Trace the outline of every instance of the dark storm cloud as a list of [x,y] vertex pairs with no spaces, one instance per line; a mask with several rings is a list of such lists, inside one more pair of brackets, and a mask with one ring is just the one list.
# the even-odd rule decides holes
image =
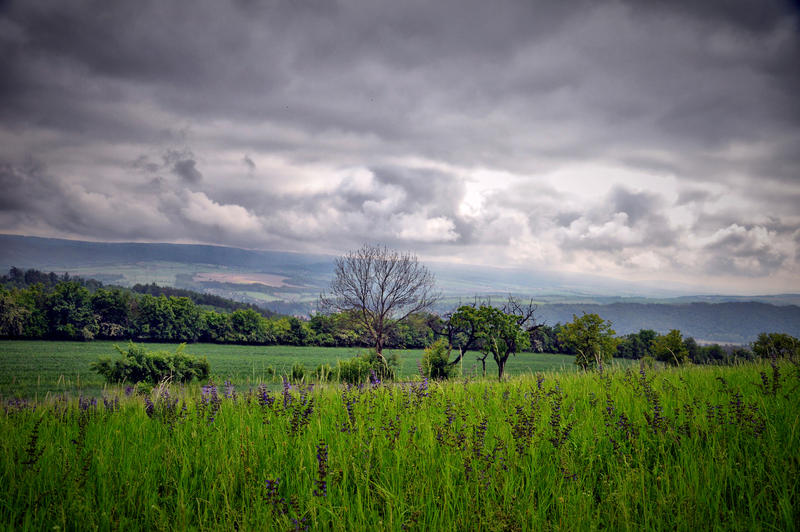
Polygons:
[[[683,260],[675,275],[696,264],[744,275],[796,272],[797,202],[800,197],[800,30],[797,7],[784,2],[564,2],[486,1],[390,2],[190,1],[121,3],[86,0],[68,3],[28,0],[0,5],[0,146],[3,228],[111,239],[132,238],[183,239],[215,243],[334,251],[365,239],[412,245],[442,257],[457,251],[461,258],[498,261],[531,256],[558,267],[558,260],[592,263],[595,256],[626,269]],[[587,178],[565,187],[554,174],[577,166],[590,175],[596,167],[625,171],[625,178],[606,171],[602,188]],[[11,221],[10,212],[24,213],[25,224]],[[25,163],[30,157],[42,162],[38,170]],[[510,244],[499,258],[496,251],[502,243]]]
[[22,166],[16,167],[8,162],[0,162],[0,188],[3,192],[0,198],[0,211],[27,211],[33,203],[49,198],[61,196],[58,184],[44,174],[40,163],[29,158]]
[[180,159],[182,160],[175,161],[172,168],[172,172],[186,181],[190,183],[197,183],[202,179],[202,175],[196,167],[196,161],[189,159]]
[[[301,7],[287,1],[237,9],[214,2],[193,3],[190,10],[178,3],[142,2],[132,6],[111,3],[47,4],[13,3],[5,16],[22,34],[9,58],[9,67],[26,70],[24,89],[15,91],[23,114],[29,117],[38,102],[66,92],[48,118],[55,128],[78,122],[86,132],[113,130],[107,114],[83,110],[75,117],[58,118],[91,84],[92,77],[109,85],[106,94],[92,94],[98,98],[127,100],[126,92],[155,87],[151,94],[164,108],[193,116],[269,119],[309,128],[368,133],[398,143],[397,148],[449,159],[496,163],[519,149],[567,160],[585,154],[602,154],[621,141],[664,142],[664,133],[679,146],[684,139],[715,145],[734,135],[748,137],[758,130],[752,124],[782,113],[782,108],[797,105],[787,92],[755,107],[754,73],[706,50],[699,36],[725,29],[745,16],[706,17],[706,13],[728,9],[670,9],[677,25],[689,21],[699,25],[697,33],[688,32],[690,51],[680,44],[685,37],[647,10],[611,4],[582,6],[517,2],[434,3],[422,9],[412,3],[326,3]],[[566,137],[579,118],[584,132],[613,123],[617,135],[594,136],[591,143],[562,141],[560,147],[542,145],[524,134],[505,138],[471,128],[482,118],[494,115],[507,120],[517,113],[535,122],[559,118]],[[782,11],[778,5],[760,9],[766,20],[781,20]],[[769,85],[779,90],[792,74],[778,71]],[[756,23],[759,39],[774,29],[775,24]],[[791,45],[767,55],[796,58]],[[57,79],[43,77],[52,65],[64,73]],[[570,105],[561,104],[558,93],[571,92]],[[768,60],[758,55],[751,62],[758,65]],[[715,77],[700,74],[699,68],[708,69]],[[470,149],[478,142],[488,149]],[[39,99],[22,97],[33,92]],[[734,43],[745,49],[749,42]],[[37,67],[20,66],[29,61]]]

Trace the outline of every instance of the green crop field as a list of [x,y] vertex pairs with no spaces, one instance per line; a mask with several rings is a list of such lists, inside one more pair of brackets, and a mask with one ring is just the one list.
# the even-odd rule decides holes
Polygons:
[[116,387],[96,401],[53,397],[40,402],[5,400],[0,427],[0,528],[8,530],[659,530],[796,530],[800,519],[800,368],[787,362],[726,367],[691,367],[656,371],[618,368],[605,373],[551,372],[513,377],[501,383],[491,379],[458,379],[449,383],[417,382],[346,388],[338,385],[248,391],[192,386],[158,388],[145,396],[128,396]]
[[[103,356],[120,357],[114,348],[115,342],[101,341],[85,342],[31,341],[0,341],[0,398],[19,396],[44,398],[48,394],[67,391],[98,396],[105,383],[100,376],[90,371],[90,363]],[[364,349],[357,348],[336,348],[273,346],[251,346],[208,344],[190,344],[185,347],[190,354],[207,357],[211,366],[212,378],[217,382],[231,381],[242,389],[263,382],[280,382],[280,376],[289,373],[294,363],[302,363],[308,371],[323,363],[335,366],[337,359],[345,360]],[[522,353],[510,359],[505,370],[511,375],[565,368],[573,369],[573,358],[568,356],[545,354]],[[417,374],[421,350],[399,350],[399,378],[406,379]],[[479,370],[473,354],[467,354],[463,364],[463,372],[470,375]],[[175,350],[177,344],[146,344],[149,349]],[[487,360],[487,375],[495,375],[496,367],[491,359]]]

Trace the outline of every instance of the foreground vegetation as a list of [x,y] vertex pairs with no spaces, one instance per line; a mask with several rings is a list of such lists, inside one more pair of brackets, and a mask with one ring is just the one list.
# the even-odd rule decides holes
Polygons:
[[464,379],[448,383],[369,384],[361,387],[321,386],[313,389],[288,383],[273,393],[263,388],[237,394],[232,387],[162,387],[143,397],[109,389],[102,401],[56,399],[37,403],[7,402],[0,420],[0,527],[19,530],[39,529],[372,530],[518,530],[765,529],[792,530],[800,520],[800,389],[800,371],[795,364],[780,361],[731,367],[683,367],[652,372],[643,368],[590,373],[564,372],[515,377],[503,382]]

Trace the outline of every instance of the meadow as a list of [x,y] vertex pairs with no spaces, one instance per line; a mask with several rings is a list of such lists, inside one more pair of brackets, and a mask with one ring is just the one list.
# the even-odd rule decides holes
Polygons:
[[[100,396],[105,386],[102,377],[90,371],[90,363],[103,356],[120,357],[113,345],[126,346],[126,342],[98,341],[89,342],[5,340],[0,342],[0,399],[9,397],[44,398],[49,394],[69,392],[75,395]],[[242,390],[263,383],[280,384],[282,375],[290,374],[293,363],[302,363],[308,372],[322,364],[336,365],[336,360],[347,360],[364,348],[297,347],[291,346],[251,346],[195,343],[186,345],[186,353],[207,357],[211,366],[212,378],[217,382],[232,381]],[[574,369],[573,357],[565,355],[521,353],[509,360],[505,370],[512,375],[565,368]],[[407,379],[418,374],[418,364],[422,356],[422,350],[399,350],[399,379]],[[468,354],[463,362],[463,373],[474,374],[480,369],[475,364],[475,356]],[[146,343],[147,349],[175,351],[177,344]],[[487,361],[487,375],[496,375],[496,367],[490,357]]]
[[598,373],[548,372],[516,376],[502,382],[486,379],[460,379],[450,382],[374,383],[359,387],[290,385],[274,392],[263,388],[241,393],[223,386],[160,387],[145,396],[127,395],[124,389],[107,389],[99,400],[51,397],[46,401],[5,401],[0,423],[0,528],[19,530],[188,530],[795,530],[800,519],[800,370],[793,364],[779,362],[727,367],[690,367],[655,371],[631,367]]

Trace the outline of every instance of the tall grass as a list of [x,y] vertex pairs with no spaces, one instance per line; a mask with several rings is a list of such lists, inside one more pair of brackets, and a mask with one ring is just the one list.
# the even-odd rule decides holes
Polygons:
[[146,397],[126,396],[122,389],[94,403],[86,399],[40,403],[8,402],[0,421],[0,524],[8,529],[52,529],[359,530],[703,529],[738,530],[765,529],[794,530],[800,520],[800,400],[800,371],[791,363],[654,371],[631,368],[598,374],[550,373],[516,377],[504,382],[465,380],[450,383],[374,384],[357,387],[324,386],[311,389],[287,383],[277,393],[258,388],[238,395],[232,387],[159,387]]

